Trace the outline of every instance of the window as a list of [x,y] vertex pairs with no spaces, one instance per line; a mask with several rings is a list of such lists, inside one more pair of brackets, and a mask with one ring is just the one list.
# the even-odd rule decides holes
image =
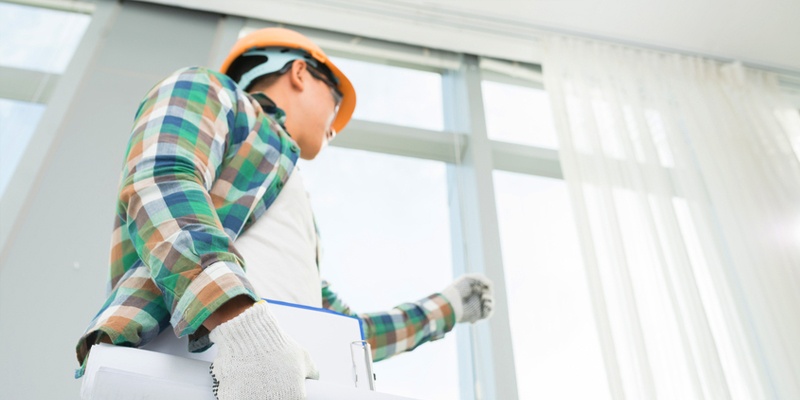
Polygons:
[[556,132],[553,123],[548,94],[542,89],[484,80],[482,86],[487,132],[490,139],[539,147],[554,149],[558,148]]
[[[452,269],[449,216],[445,163],[333,147],[325,149],[315,161],[299,163],[299,167],[309,192],[322,238],[324,255],[321,264],[321,274],[356,312],[382,311],[407,301],[415,301],[435,292],[439,292],[453,280]],[[459,399],[458,369],[455,332],[451,332],[444,339],[423,345],[415,350],[375,364],[378,391],[424,399]]]
[[578,240],[566,185],[562,180],[496,171],[493,174],[508,299],[510,324],[515,359],[519,399],[563,399],[586,398],[597,399],[610,398],[598,336],[593,317],[586,276],[582,264]]
[[0,43],[0,65],[14,68],[27,69],[59,74],[64,72],[90,21],[90,16],[86,15],[6,3],[0,3],[0,35],[3,39]]
[[443,130],[442,76],[438,73],[373,63],[337,57],[330,57],[333,61],[348,77],[357,89],[357,104],[353,118],[359,119],[440,131]]

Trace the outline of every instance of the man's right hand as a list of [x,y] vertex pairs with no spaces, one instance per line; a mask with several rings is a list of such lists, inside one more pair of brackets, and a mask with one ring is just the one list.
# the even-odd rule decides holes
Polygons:
[[210,369],[215,397],[220,400],[285,400],[306,399],[305,378],[319,379],[319,373],[308,352],[280,329],[266,302],[260,301],[237,316],[215,327],[210,334],[210,338],[219,349]]

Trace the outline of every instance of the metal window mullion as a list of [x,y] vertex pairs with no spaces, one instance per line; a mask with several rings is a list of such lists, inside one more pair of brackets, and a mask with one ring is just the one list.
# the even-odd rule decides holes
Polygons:
[[26,69],[4,66],[0,66],[0,98],[43,104],[47,103],[59,79],[59,75],[30,69]]
[[351,120],[345,130],[332,142],[332,146],[355,149],[446,162],[451,163],[455,162],[454,148],[458,135],[454,132],[430,130],[363,120]]
[[482,272],[494,281],[495,299],[495,311],[492,319],[473,325],[459,327],[459,356],[464,357],[463,349],[470,348],[471,376],[462,374],[462,399],[518,399],[517,386],[507,304],[507,300],[492,175],[493,165],[493,149],[487,134],[481,90],[481,77],[477,57],[465,55],[460,69],[448,72],[443,78],[445,127],[449,131],[462,132],[461,141],[466,142],[466,146],[454,146],[456,162],[448,167],[448,175],[451,203],[455,272]]
[[95,12],[96,6],[94,2],[87,1],[65,0],[3,0],[4,2],[26,6],[49,9],[60,11],[72,12],[91,15]]
[[[460,194],[453,164],[448,164],[447,168],[448,182],[448,196],[450,215],[451,241],[452,250],[453,276],[457,277],[467,272],[466,249],[466,244],[463,233],[464,229],[462,218],[462,208],[460,204]],[[458,324],[454,329],[457,334],[457,351],[458,357],[460,400],[476,400],[476,393],[478,389],[475,383],[480,381],[475,364],[476,359],[473,351],[477,342],[473,340],[471,329],[463,324]]]
[[552,149],[548,149],[503,142],[493,141],[491,144],[493,156],[494,169],[559,179],[563,179],[563,174],[561,168],[558,151]]

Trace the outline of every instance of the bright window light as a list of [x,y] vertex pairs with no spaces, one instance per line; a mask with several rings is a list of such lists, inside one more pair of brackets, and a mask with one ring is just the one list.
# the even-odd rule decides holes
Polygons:
[[[445,163],[333,147],[325,149],[313,162],[300,161],[299,167],[309,192],[322,239],[324,254],[321,265],[322,277],[330,281],[333,289],[357,312],[383,311],[405,302],[417,300],[446,287],[453,280],[446,172]],[[456,340],[454,330],[441,340],[426,344],[408,353],[375,364],[378,391],[422,399],[459,399],[459,391]]]
[[0,197],[2,197],[16,167],[21,159],[29,141],[34,132],[45,109],[45,105],[4,99],[0,99]]
[[512,338],[515,360],[519,399],[610,399],[598,335],[593,316],[587,280],[583,266],[575,223],[565,182],[560,180],[499,171],[494,171],[494,179]]
[[487,132],[490,139],[507,142],[553,149],[557,149],[558,145],[548,95],[544,90],[484,80],[482,86]]
[[64,72],[88,25],[91,18],[87,15],[5,3],[0,3],[0,61],[0,65],[23,69],[27,69],[59,74]]
[[356,88],[357,102],[354,118],[371,121],[440,131],[444,129],[442,93],[442,75],[437,73],[366,62],[336,57],[330,57],[333,61],[347,76]]

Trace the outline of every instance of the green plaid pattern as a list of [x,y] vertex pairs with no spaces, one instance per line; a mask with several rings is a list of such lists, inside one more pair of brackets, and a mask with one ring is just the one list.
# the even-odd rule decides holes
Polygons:
[[452,306],[441,294],[433,294],[414,303],[404,303],[387,312],[365,313],[358,314],[354,312],[330,288],[328,281],[322,280],[322,289],[323,307],[340,313],[361,319],[364,336],[370,344],[374,361],[379,361],[407,351],[411,351],[423,343],[440,339],[448,332],[452,330],[456,322]]
[[236,237],[262,214],[275,199],[294,168],[300,150],[281,126],[285,117],[279,109],[272,117],[264,112],[257,99],[239,89],[231,79],[220,73],[200,68],[186,68],[178,71],[154,87],[146,96],[137,111],[122,173],[111,247],[109,293],[107,300],[79,341],[76,349],[79,362],[83,365],[75,374],[80,378],[88,350],[105,333],[115,345],[139,347],[171,325],[178,336],[190,335],[190,351],[201,351],[209,346],[208,332],[202,325],[206,318],[229,299],[239,295],[259,299],[245,276],[242,257],[232,245]]

